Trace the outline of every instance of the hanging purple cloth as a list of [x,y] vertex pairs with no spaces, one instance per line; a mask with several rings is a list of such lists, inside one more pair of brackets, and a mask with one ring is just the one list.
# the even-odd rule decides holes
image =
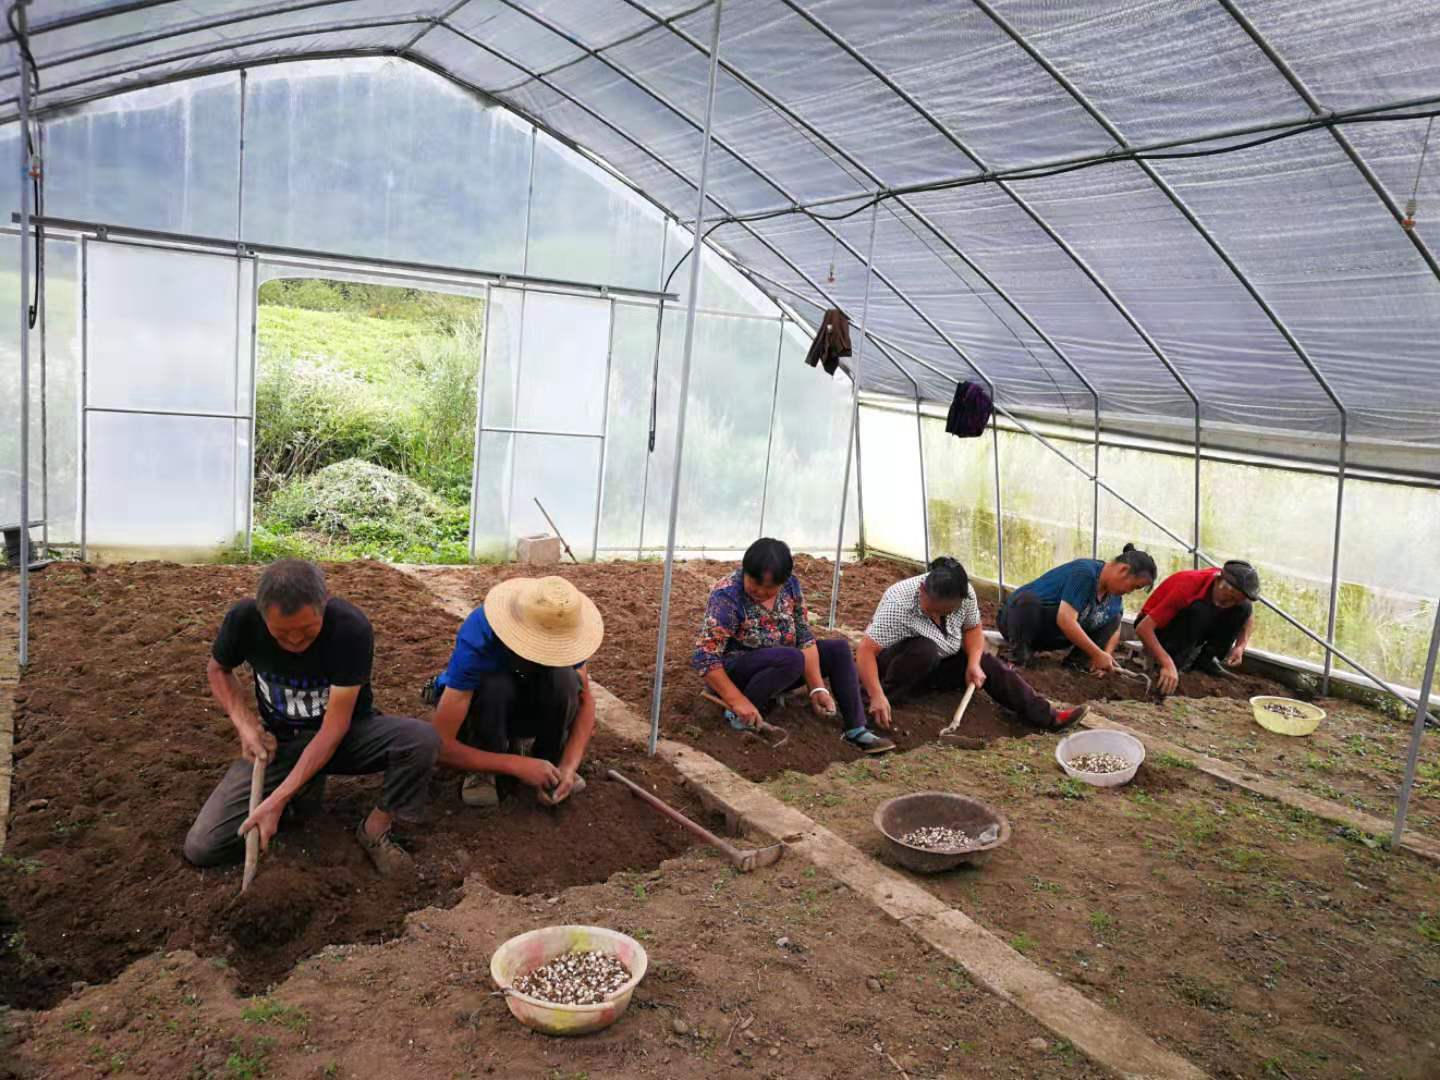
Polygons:
[[992,408],[992,399],[986,388],[978,383],[966,381],[958,385],[947,417],[946,432],[961,438],[974,438],[983,434],[990,419]]

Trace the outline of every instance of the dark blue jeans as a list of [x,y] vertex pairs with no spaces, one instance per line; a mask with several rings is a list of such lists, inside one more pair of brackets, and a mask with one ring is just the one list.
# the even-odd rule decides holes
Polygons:
[[[724,658],[725,671],[738,688],[763,714],[779,694],[804,684],[804,655],[802,649],[791,647],[771,647],[732,653]],[[843,639],[816,639],[822,677],[828,679],[845,731],[866,725],[855,661],[849,642]]]

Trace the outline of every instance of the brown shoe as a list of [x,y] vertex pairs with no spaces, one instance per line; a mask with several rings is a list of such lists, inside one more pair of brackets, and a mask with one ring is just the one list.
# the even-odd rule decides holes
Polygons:
[[358,842],[369,858],[373,866],[381,876],[386,877],[410,870],[413,866],[413,858],[393,840],[390,829],[373,840],[366,832],[363,819],[355,832]]

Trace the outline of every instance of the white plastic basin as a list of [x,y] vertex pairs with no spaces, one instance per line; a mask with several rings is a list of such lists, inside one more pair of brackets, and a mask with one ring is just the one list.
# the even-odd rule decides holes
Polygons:
[[[1056,748],[1056,759],[1067,776],[1097,787],[1121,786],[1131,781],[1146,757],[1143,742],[1128,734],[1105,730],[1085,730],[1071,734],[1060,740]],[[1094,753],[1109,753],[1133,763],[1128,769],[1110,773],[1092,773],[1073,768],[1067,763],[1073,758]]]

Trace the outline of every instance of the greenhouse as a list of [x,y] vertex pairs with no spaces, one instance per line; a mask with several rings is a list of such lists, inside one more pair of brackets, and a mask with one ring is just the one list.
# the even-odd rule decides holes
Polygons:
[[[1440,933],[1440,754],[1434,745],[1440,580],[1440,26],[1429,5],[1329,0],[926,0],[902,5],[806,0],[7,0],[0,125],[10,212],[0,224],[0,519],[8,546],[0,602],[0,1078],[95,1067],[119,1075],[477,1075],[488,1067],[531,1076],[964,1076],[983,1063],[1034,1076],[1432,1076]],[[376,879],[362,854],[376,783],[335,775],[319,822],[288,823],[258,869],[200,869],[185,830],[235,746],[220,620],[295,559],[323,565],[332,590],[373,622],[375,706],[435,722],[444,746],[406,880]],[[448,778],[486,772],[448,749],[444,697],[470,624],[533,577],[558,576],[605,620],[605,641],[578,658],[595,737],[566,805],[475,813]],[[649,954],[650,974],[618,1026],[585,1040],[523,1040],[485,973],[507,937],[556,923],[603,924]],[[820,667],[752,727],[702,655],[723,578],[749,583],[760,537],[788,546],[774,585],[802,581]],[[956,560],[995,667],[875,716],[885,605],[943,557]],[[1059,566],[1096,565],[1118,613],[1127,546],[1151,558],[1094,675],[1017,647],[1015,604]],[[929,791],[999,807],[1004,850],[934,878],[894,868],[879,804]],[[1206,570],[1253,616],[1206,667],[1166,669],[1161,585]],[[606,777],[611,766],[698,820],[786,852],[775,867],[738,873]],[[1059,747],[1106,730],[1130,737],[1144,763],[1116,788],[1077,781]],[[1011,678],[1074,729],[1057,743],[1004,694]],[[393,1022],[367,1027],[361,969],[395,991]],[[173,1002],[133,1003],[145,985],[200,1002],[210,1027],[172,1017]],[[1271,728],[1308,710],[1321,726],[1289,740]],[[1055,598],[1049,626],[1085,657]]]

